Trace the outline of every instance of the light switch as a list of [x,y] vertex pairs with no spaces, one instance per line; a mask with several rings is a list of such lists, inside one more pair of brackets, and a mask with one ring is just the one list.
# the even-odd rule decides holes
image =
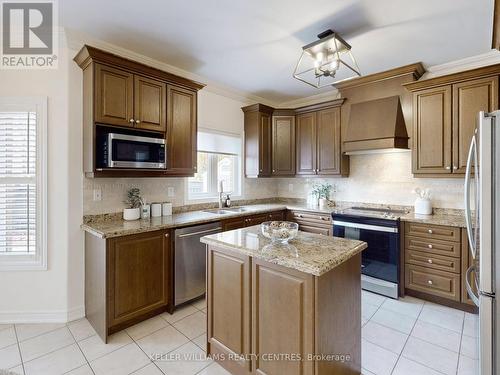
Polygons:
[[168,197],[174,197],[175,195],[175,191],[174,187],[168,187],[167,191]]

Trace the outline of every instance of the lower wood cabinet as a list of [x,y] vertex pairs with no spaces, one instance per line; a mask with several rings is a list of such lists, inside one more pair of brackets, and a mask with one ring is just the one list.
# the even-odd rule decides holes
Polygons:
[[284,220],[285,216],[285,211],[278,211],[258,214],[241,217],[231,218],[232,219],[223,220],[222,223],[223,231],[227,231],[260,224],[266,221],[279,221]]
[[171,238],[169,230],[156,231],[107,239],[101,239],[87,233],[85,249],[86,314],[89,321],[105,343],[109,335],[166,310],[171,302]]
[[[266,375],[359,374],[361,369],[361,289],[360,280],[361,254],[357,255],[331,271],[319,277],[297,271],[293,269],[273,264],[226,249],[208,246],[207,267],[207,354],[214,356],[232,375],[246,375],[253,374]],[[341,354],[350,356],[349,360],[319,359],[321,355],[330,355]]]
[[474,310],[473,304],[467,294],[465,282],[466,271],[472,262],[468,246],[467,234],[464,228],[408,222],[405,223],[404,244],[404,257],[405,261],[404,268],[405,292],[420,298],[470,311]]

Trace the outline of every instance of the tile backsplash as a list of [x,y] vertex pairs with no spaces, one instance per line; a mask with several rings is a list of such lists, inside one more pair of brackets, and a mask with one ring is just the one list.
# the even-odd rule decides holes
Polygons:
[[[295,198],[306,199],[314,183],[324,181],[334,184],[337,191],[331,195],[333,200],[341,201],[412,206],[416,197],[411,191],[417,187],[431,189],[433,207],[463,209],[463,178],[414,178],[411,172],[411,152],[365,155],[354,155],[350,157],[350,174],[348,178],[278,178],[244,179],[243,198],[247,200],[267,198]],[[90,179],[84,178],[83,198],[85,215],[119,212],[125,207],[123,202],[127,190],[131,187],[139,187],[147,202],[162,201],[171,201],[176,208],[185,205],[185,178],[124,178],[114,179],[108,178]],[[102,197],[100,201],[93,201],[93,189],[100,189]],[[168,188],[174,188],[174,197],[168,197]]]

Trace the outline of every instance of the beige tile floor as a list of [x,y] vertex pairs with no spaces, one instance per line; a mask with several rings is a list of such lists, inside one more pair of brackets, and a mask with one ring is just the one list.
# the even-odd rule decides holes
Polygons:
[[[14,374],[39,375],[69,374],[74,375],[127,374],[144,375],[225,375],[230,374],[217,364],[203,357],[206,335],[206,306],[203,300],[176,311],[173,315],[165,313],[129,328],[112,336],[108,344],[104,344],[85,318],[68,324],[30,324],[0,325],[0,369],[8,369]],[[477,323],[476,316],[409,297],[396,301],[363,291],[362,300],[362,362],[364,375],[471,375],[478,374]],[[150,353],[165,357],[150,358]]]

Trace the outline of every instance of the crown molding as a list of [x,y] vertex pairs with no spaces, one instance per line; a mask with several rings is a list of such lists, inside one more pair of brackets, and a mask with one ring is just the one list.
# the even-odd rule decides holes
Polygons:
[[275,108],[296,108],[310,105],[315,104],[322,102],[339,99],[341,96],[339,91],[334,87],[332,87],[332,90],[322,93],[302,98],[296,99],[290,101],[282,102]]
[[427,72],[422,76],[422,80],[428,79],[450,74],[457,73],[464,71],[491,65],[500,64],[500,51],[496,50],[492,50],[482,54],[473,56],[433,66],[427,68]]
[[182,69],[166,63],[118,46],[92,37],[87,34],[65,28],[66,40],[68,48],[76,53],[86,44],[92,45],[94,47],[130,60],[136,61],[143,64],[195,81],[204,83],[206,85],[203,90],[235,100],[239,101],[245,104],[257,102],[276,107],[277,103],[255,95],[238,90],[208,79],[199,75]]

